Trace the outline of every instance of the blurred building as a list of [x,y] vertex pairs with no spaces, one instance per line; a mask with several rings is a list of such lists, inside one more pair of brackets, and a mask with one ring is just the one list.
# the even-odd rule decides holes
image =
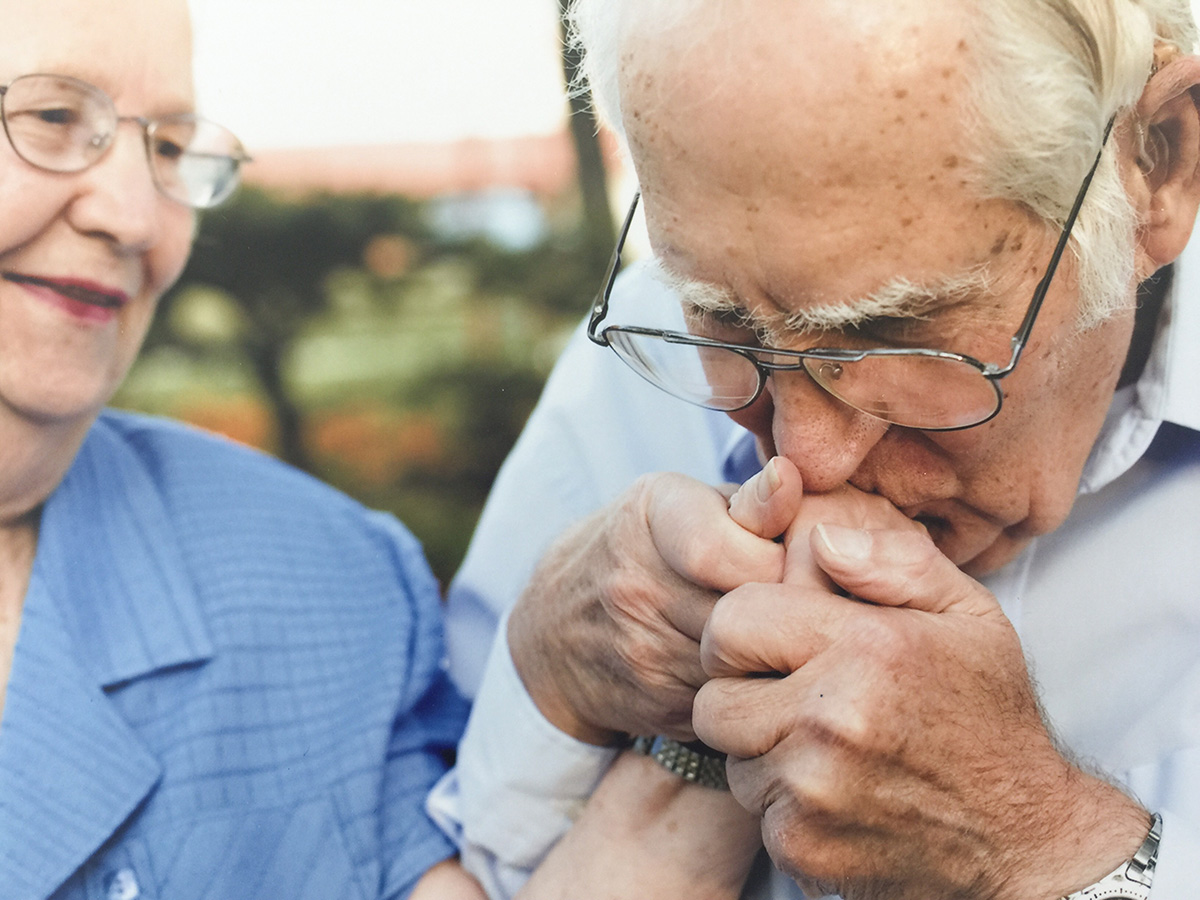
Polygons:
[[569,135],[564,131],[554,134],[495,140],[467,139],[449,143],[424,143],[395,145],[269,150],[255,154],[255,161],[244,170],[247,184],[283,191],[348,193],[367,192],[395,193],[416,197],[429,197],[486,191],[497,186],[524,189],[541,196],[557,196],[569,188],[575,175],[575,158]]

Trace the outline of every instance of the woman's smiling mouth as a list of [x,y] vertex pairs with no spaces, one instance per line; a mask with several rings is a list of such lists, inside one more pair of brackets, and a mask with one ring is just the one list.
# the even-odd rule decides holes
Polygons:
[[113,318],[117,312],[129,302],[130,296],[123,291],[111,289],[94,282],[75,279],[55,279],[5,271],[0,277],[9,282],[25,287],[38,297],[54,304],[77,318],[95,322],[106,322]]

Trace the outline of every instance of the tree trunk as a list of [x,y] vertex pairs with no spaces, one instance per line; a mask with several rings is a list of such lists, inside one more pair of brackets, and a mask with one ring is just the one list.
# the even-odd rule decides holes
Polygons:
[[284,382],[282,370],[282,352],[290,342],[249,341],[245,348],[268,400],[277,425],[277,456],[285,462],[311,473],[313,469],[313,462],[304,441],[302,411],[292,400]]
[[[597,282],[602,278],[616,238],[616,232],[608,201],[607,178],[601,146],[598,137],[599,124],[592,110],[590,94],[571,95],[569,126],[577,158],[577,175],[582,204],[582,229],[585,256]],[[559,0],[559,21],[562,40],[562,62],[565,82],[569,88],[577,79],[581,61],[580,54],[568,46],[566,39],[566,11],[568,0]]]

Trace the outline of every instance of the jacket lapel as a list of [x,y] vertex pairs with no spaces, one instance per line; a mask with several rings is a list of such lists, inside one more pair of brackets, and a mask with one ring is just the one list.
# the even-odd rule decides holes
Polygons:
[[161,766],[121,715],[108,693],[123,684],[167,669],[205,662],[214,650],[163,495],[147,465],[103,418],[92,429],[68,475],[43,510],[37,556],[25,604],[0,731],[0,883],[5,900],[43,900],[67,879],[128,820],[161,778]]
[[160,778],[160,768],[126,724],[119,719],[106,696],[75,658],[74,646],[48,594],[45,582],[36,572],[28,592],[0,730],[0,884],[6,885],[5,896],[17,900],[43,900],[81,866],[135,810]]

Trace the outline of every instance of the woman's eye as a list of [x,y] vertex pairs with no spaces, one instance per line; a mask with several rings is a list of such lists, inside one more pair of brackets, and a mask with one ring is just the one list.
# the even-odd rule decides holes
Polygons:
[[160,157],[169,160],[176,160],[183,156],[185,151],[184,147],[174,141],[162,140],[157,140],[154,145],[155,154]]
[[47,124],[68,126],[76,124],[80,119],[78,112],[71,108],[60,107],[31,111],[34,116],[41,122]]

